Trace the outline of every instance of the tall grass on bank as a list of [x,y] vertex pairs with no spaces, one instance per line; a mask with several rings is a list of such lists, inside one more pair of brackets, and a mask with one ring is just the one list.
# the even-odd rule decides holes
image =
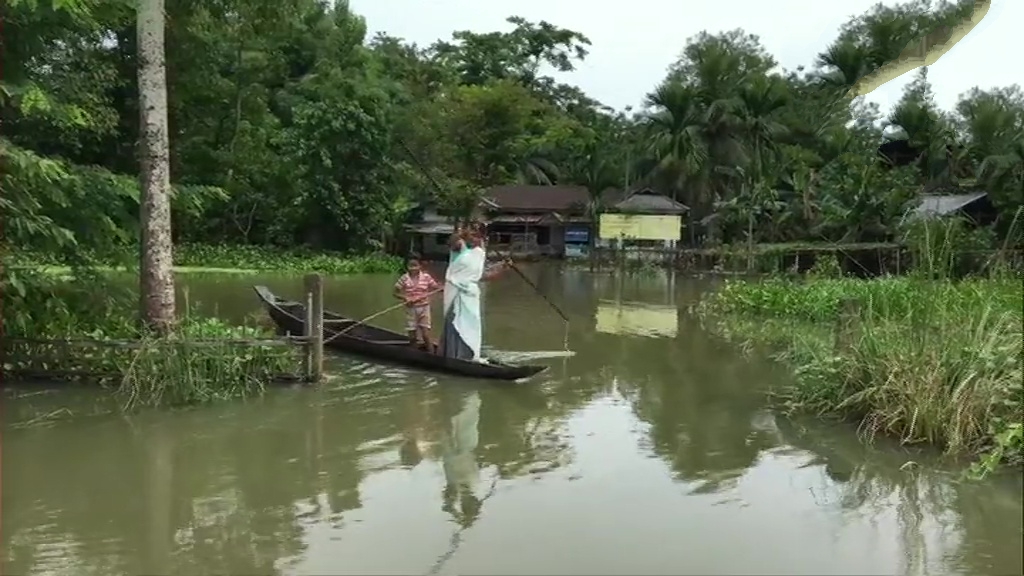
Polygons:
[[[197,270],[210,269],[222,272],[318,272],[331,275],[395,273],[403,269],[404,261],[397,256],[385,254],[348,254],[333,252],[320,252],[305,248],[285,249],[262,246],[241,245],[237,246],[223,245],[183,244],[174,247],[174,265],[179,268]],[[137,250],[133,247],[125,247],[124,251],[100,255],[87,255],[83,258],[94,266],[103,266],[113,268],[129,268],[137,264]],[[13,257],[11,264],[26,267],[50,266],[55,267],[76,265],[61,255],[21,251]]]
[[191,335],[198,324],[186,325],[180,333],[169,339],[144,338],[132,352],[115,359],[120,380],[116,391],[126,411],[139,407],[176,406],[199,404],[217,400],[240,399],[261,395],[267,383],[284,378],[297,379],[301,360],[298,347],[287,345],[258,344],[245,340],[269,337],[258,329],[238,326],[226,327],[218,321],[209,320],[204,324],[208,332],[211,327],[217,336],[196,342]]
[[[781,347],[780,358],[796,369],[794,385],[780,392],[778,399],[787,408],[841,416],[859,421],[865,435],[890,434],[908,443],[923,442],[933,443],[952,453],[979,455],[987,451],[998,456],[985,460],[990,469],[997,461],[1021,463],[1024,452],[1019,433],[1024,397],[1022,366],[1022,313],[1024,301],[1019,280],[934,281],[911,277],[868,280],[818,278],[799,281],[730,282],[702,305],[702,312],[720,332]],[[852,303],[856,311],[845,318],[841,312]]]
[[144,406],[180,406],[231,398],[243,398],[260,394],[267,383],[282,378],[294,379],[301,365],[297,347],[255,344],[251,342],[275,337],[269,327],[236,325],[195,314],[186,298],[181,308],[182,314],[174,334],[167,338],[155,339],[139,332],[135,321],[138,299],[133,290],[82,270],[71,281],[42,274],[22,276],[23,290],[5,294],[4,319],[3,366],[6,377],[24,376],[96,382],[115,391],[126,410]]

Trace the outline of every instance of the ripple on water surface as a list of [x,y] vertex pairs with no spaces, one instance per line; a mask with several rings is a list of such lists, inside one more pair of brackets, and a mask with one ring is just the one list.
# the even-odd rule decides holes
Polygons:
[[[547,294],[562,292],[570,318],[571,358],[537,358],[553,369],[524,385],[473,382],[347,358],[331,359],[327,383],[316,389],[284,389],[253,400],[182,411],[155,411],[132,416],[79,416],[57,419],[49,426],[13,426],[66,403],[74,414],[90,413],[93,400],[45,395],[7,400],[4,407],[3,531],[5,574],[123,574],[162,573],[313,574],[1002,574],[1021,573],[1021,479],[1017,476],[970,484],[925,455],[886,446],[865,447],[848,428],[778,418],[765,406],[763,390],[781,375],[775,367],[740,355],[709,336],[681,310],[702,287],[653,278],[615,281],[573,272],[546,276]],[[485,340],[499,350],[521,354],[562,349],[564,325],[528,287],[509,283],[488,287]],[[348,279],[327,291],[336,296],[359,287],[356,309],[346,311],[341,300],[328,306],[363,316],[390,305],[389,278]],[[240,288],[218,283],[208,290],[223,290],[223,310],[253,311],[237,303]],[[401,315],[381,320],[401,330]]]

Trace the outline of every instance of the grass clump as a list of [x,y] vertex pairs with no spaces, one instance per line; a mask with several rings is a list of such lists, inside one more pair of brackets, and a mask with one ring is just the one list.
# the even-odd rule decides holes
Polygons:
[[730,282],[702,305],[702,312],[723,333],[756,344],[769,344],[781,348],[780,358],[795,368],[794,384],[777,394],[784,407],[858,420],[865,435],[888,434],[908,443],[931,443],[955,454],[985,455],[976,471],[983,473],[1002,463],[1020,464],[1024,458],[1020,431],[1024,401],[1022,382],[1022,315],[1024,300],[1019,279],[994,280],[934,281],[911,277],[868,280],[814,277],[801,281]]
[[[141,406],[177,406],[199,404],[219,400],[242,399],[262,394],[268,382],[284,378],[297,379],[300,362],[299,348],[287,345],[276,346],[270,342],[271,334],[258,327],[229,325],[216,319],[184,321],[175,334],[165,339],[145,338],[139,339],[139,346],[112,361],[116,363],[120,378],[116,391],[126,410]],[[252,343],[257,339],[267,339],[267,344]]]

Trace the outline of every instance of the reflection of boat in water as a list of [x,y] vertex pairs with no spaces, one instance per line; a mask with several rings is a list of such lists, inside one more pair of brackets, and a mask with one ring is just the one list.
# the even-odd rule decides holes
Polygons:
[[614,334],[625,334],[656,337],[676,337],[678,330],[678,307],[668,305],[648,304],[636,302],[618,302],[603,300],[598,303],[596,314],[596,330],[603,333]]

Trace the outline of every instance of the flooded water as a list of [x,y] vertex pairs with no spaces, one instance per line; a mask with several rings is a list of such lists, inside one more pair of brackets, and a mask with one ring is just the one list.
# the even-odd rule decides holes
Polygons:
[[[574,357],[541,359],[552,369],[528,383],[516,385],[448,378],[342,357],[331,359],[329,380],[318,389],[278,389],[260,399],[183,411],[153,411],[129,417],[104,414],[104,400],[92,391],[6,391],[3,426],[2,511],[3,574],[921,574],[1001,575],[1022,573],[1022,480],[1016,475],[971,484],[926,456],[885,446],[863,447],[849,427],[783,420],[765,408],[764,391],[787,375],[765,361],[750,360],[702,331],[686,311],[709,286],[654,276],[623,280],[546,267],[530,272],[571,317],[569,341]],[[513,276],[490,285],[485,296],[485,343],[504,355],[563,350],[564,324],[531,289]],[[262,281],[286,296],[298,297],[302,279],[190,277],[189,299],[224,316],[241,318],[259,311],[249,285]],[[327,286],[327,307],[359,316],[390,306],[390,277],[332,279]],[[47,424],[25,424],[64,408],[69,412]],[[381,317],[382,326],[401,328],[401,313]]]

